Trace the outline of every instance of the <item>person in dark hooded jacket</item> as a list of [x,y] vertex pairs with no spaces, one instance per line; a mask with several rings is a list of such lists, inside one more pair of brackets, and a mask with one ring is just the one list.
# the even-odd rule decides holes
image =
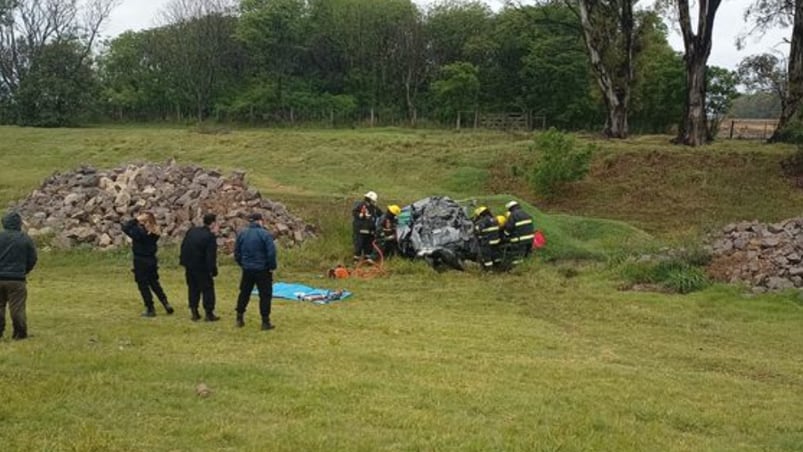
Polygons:
[[0,231],[0,337],[2,337],[5,327],[5,321],[6,305],[8,305],[12,321],[13,331],[12,338],[18,340],[28,337],[26,313],[27,289],[26,278],[36,265],[37,255],[35,245],[28,235],[21,231],[22,219],[17,212],[9,212],[2,220],[3,231]]
[[156,255],[158,248],[157,244],[160,237],[158,225],[152,213],[146,212],[128,221],[122,225],[123,232],[131,238],[133,255],[133,270],[138,289],[142,297],[146,310],[142,313],[142,317],[156,317],[152,292],[155,294],[166,310],[167,314],[173,314],[174,310],[168,301],[167,297],[159,281],[158,268],[158,261]]

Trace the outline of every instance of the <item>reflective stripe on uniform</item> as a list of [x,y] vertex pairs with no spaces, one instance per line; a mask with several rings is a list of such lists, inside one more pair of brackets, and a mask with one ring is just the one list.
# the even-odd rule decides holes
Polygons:
[[518,237],[519,241],[533,240],[534,238],[534,234],[531,234],[527,235]]
[[491,240],[487,243],[490,245],[496,245],[500,243],[501,241],[501,239],[493,239],[495,240]]
[[368,230],[364,230],[363,229],[359,230],[359,233],[364,234],[372,234],[372,231]]
[[488,261],[483,263],[484,266],[488,267],[493,265],[493,261]]
[[498,226],[495,226],[487,228],[481,230],[482,233],[498,231],[499,229],[499,227]]
[[525,225],[530,224],[532,224],[532,219],[526,219],[528,220],[524,220],[516,222],[515,225],[516,227]]

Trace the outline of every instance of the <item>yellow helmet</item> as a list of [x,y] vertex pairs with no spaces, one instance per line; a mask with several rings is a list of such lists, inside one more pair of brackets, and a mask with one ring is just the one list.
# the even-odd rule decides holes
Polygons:
[[397,205],[393,204],[395,205],[389,205],[387,208],[388,211],[395,216],[398,216],[401,212],[401,208]]
[[503,215],[498,215],[496,218],[500,226],[504,226],[506,223],[507,219],[508,218]]
[[474,217],[476,218],[483,214],[484,212],[488,211],[488,208],[485,206],[480,206],[474,210]]

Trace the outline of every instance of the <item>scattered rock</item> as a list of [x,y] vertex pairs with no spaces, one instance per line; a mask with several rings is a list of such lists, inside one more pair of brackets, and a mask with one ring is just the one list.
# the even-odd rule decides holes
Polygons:
[[204,398],[208,397],[212,394],[212,390],[204,383],[199,383],[196,387],[196,394],[200,397]]

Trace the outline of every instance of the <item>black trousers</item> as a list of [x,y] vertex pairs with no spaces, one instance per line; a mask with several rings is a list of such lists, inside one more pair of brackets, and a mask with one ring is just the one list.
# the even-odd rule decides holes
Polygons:
[[205,271],[194,271],[187,269],[185,272],[185,277],[188,288],[188,295],[189,307],[193,312],[198,310],[201,297],[203,298],[203,305],[204,311],[208,314],[214,313],[216,304],[216,300],[214,284],[214,280],[211,274]]
[[382,242],[380,247],[382,251],[384,259],[397,255],[398,245],[396,240],[387,240]]
[[18,281],[0,280],[0,338],[3,334],[5,329],[5,321],[6,305],[8,305],[11,316],[13,329],[12,339],[23,339],[27,337],[26,303],[27,297],[27,287],[25,281]]
[[491,270],[498,269],[501,263],[503,253],[499,245],[481,245],[479,251],[479,262],[484,270]]
[[159,281],[158,266],[156,259],[135,259],[133,272],[138,289],[142,297],[146,309],[153,310],[154,306],[152,291],[162,303],[167,303],[167,297]]
[[374,240],[374,236],[371,234],[366,234],[355,232],[353,236],[354,246],[354,256],[358,258],[360,257],[364,257],[368,258],[373,256],[374,252],[373,244]]
[[238,314],[244,314],[249,303],[254,286],[258,287],[260,302],[260,313],[263,321],[270,322],[272,294],[272,282],[273,276],[272,272],[265,270],[257,271],[243,270],[240,283],[240,290],[238,298],[236,310]]

